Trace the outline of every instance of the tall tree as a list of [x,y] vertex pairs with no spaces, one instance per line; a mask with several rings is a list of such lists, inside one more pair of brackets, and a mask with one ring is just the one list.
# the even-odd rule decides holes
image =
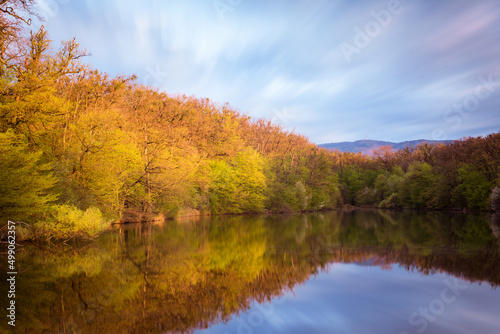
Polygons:
[[20,134],[16,134],[11,130],[4,133],[0,133],[0,211],[3,217],[13,220],[30,218],[35,214],[39,214],[44,212],[47,204],[51,203],[57,199],[57,195],[51,191],[57,180],[50,172],[52,165],[48,163],[43,163],[41,157],[42,151],[32,152],[29,150],[27,138]]

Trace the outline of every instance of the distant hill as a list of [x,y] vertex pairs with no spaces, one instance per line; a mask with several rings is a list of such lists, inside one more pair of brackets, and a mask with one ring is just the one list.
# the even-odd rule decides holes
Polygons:
[[355,153],[360,152],[367,155],[372,155],[374,150],[378,149],[382,146],[391,146],[395,150],[404,149],[405,147],[412,146],[414,147],[420,144],[428,143],[431,144],[437,144],[439,143],[448,144],[454,141],[450,140],[445,140],[441,141],[420,139],[418,140],[409,141],[401,142],[392,142],[373,140],[360,140],[352,142],[345,142],[331,143],[321,144],[318,146],[325,148],[333,150],[338,150],[342,152],[350,152]]

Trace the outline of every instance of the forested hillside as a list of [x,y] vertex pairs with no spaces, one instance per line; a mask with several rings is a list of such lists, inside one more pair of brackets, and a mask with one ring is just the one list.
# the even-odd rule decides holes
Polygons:
[[449,144],[431,145],[425,144],[412,148],[408,147],[403,150],[394,151],[388,146],[375,151],[373,157],[350,153],[338,154],[341,160],[337,168],[342,196],[344,202],[360,206],[364,205],[385,208],[444,209],[489,209],[493,207],[500,208],[498,204],[500,196],[496,195],[491,198],[492,189],[499,185],[500,147],[500,132],[483,137],[462,139]]
[[134,75],[113,77],[81,62],[87,54],[74,39],[56,47],[43,27],[37,31],[31,31],[26,18],[32,10],[32,1],[8,0],[1,3],[0,58],[0,208],[2,219],[21,220],[31,224],[38,235],[47,238],[70,238],[74,236],[91,236],[106,228],[112,220],[139,221],[190,214],[209,213],[213,214],[298,211],[334,208],[342,204],[369,205],[385,207],[438,208],[464,207],[482,209],[489,208],[489,196],[499,178],[500,134],[460,141],[448,146],[421,146],[396,152],[383,149],[372,158],[356,154],[334,152],[318,147],[303,136],[292,133],[266,120],[254,120],[229,106],[201,98],[171,95],[137,83]]
[[31,1],[10,0],[2,3],[0,116],[1,182],[0,208],[4,218],[29,222],[40,222],[39,227],[47,233],[70,235],[75,232],[89,235],[105,226],[105,221],[122,219],[147,220],[159,216],[172,217],[184,213],[210,212],[214,214],[251,212],[312,210],[338,206],[340,199],[336,176],[331,170],[333,161],[327,150],[322,150],[302,136],[291,133],[265,120],[253,120],[226,105],[220,105],[206,99],[182,96],[174,96],[137,84],[134,76],[112,77],[81,62],[81,58],[87,55],[74,40],[66,42],[56,49],[43,27],[33,32],[22,18],[31,10]]

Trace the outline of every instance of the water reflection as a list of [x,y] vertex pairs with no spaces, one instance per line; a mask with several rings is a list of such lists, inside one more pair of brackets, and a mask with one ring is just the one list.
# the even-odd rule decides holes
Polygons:
[[[443,285],[440,275],[488,285],[496,289],[500,281],[499,241],[493,232],[496,225],[487,214],[468,215],[399,213],[384,211],[355,211],[350,213],[334,212],[305,215],[201,218],[190,221],[168,222],[162,226],[145,225],[123,226],[101,237],[97,244],[54,250],[42,250],[27,246],[17,255],[19,272],[16,298],[18,324],[16,328],[19,332],[80,333],[140,333],[187,332],[212,327],[212,331],[238,318],[260,304],[273,306],[283,296],[318,287],[305,282],[309,279],[324,280],[329,268],[359,269],[385,273],[383,282],[393,281],[396,287],[400,276],[411,271],[426,275],[411,284],[418,285],[427,277],[437,277]],[[355,283],[331,281],[342,289],[343,303],[358,287]],[[397,318],[407,324],[413,310],[410,301],[400,302],[410,307]],[[382,297],[367,296],[378,308]],[[306,301],[311,292],[302,292],[301,297]],[[386,301],[385,309],[395,308],[390,301]],[[234,330],[246,331],[235,324]],[[391,295],[392,302],[397,296]]]

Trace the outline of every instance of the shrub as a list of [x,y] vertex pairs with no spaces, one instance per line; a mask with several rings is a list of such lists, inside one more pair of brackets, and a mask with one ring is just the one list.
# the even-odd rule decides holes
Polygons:
[[394,209],[398,207],[398,195],[397,193],[393,193],[387,198],[386,198],[379,203],[378,207],[381,208],[387,208]]
[[60,239],[83,238],[91,238],[98,235],[109,227],[109,222],[106,222],[100,210],[95,207],[91,207],[83,211],[74,206],[68,205],[53,205],[45,220],[35,224],[35,235],[47,239]]

